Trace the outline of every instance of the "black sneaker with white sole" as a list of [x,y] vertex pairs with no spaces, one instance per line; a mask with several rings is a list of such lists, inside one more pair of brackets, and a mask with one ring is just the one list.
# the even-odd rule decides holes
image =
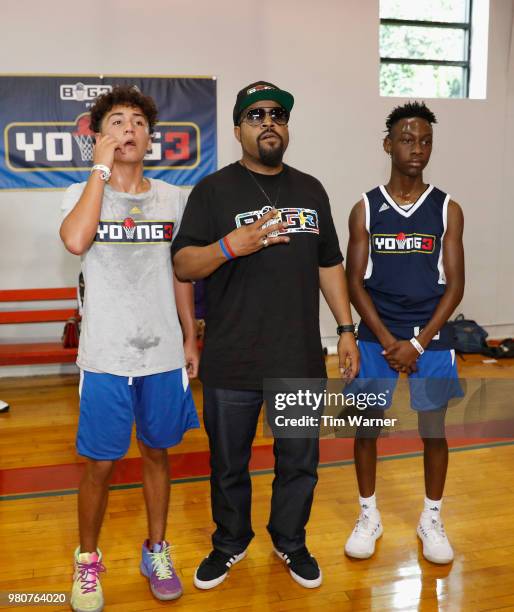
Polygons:
[[197,588],[207,590],[215,587],[223,582],[227,576],[231,566],[240,561],[246,556],[246,550],[239,554],[230,555],[214,548],[209,555],[201,562],[196,571],[194,577],[194,584]]
[[322,581],[322,573],[315,558],[311,555],[306,547],[288,553],[282,552],[274,548],[275,553],[285,562],[293,579],[302,586],[306,588],[315,588],[321,585]]

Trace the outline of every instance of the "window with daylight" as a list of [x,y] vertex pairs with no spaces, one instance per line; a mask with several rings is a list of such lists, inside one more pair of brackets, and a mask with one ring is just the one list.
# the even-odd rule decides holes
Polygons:
[[385,96],[451,98],[485,98],[487,58],[487,39],[489,8],[489,0],[380,0],[380,95]]

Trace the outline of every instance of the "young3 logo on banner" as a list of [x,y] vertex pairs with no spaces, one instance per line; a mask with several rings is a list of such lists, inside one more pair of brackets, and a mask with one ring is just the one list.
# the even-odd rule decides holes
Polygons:
[[147,176],[164,180],[177,185],[191,186],[217,168],[216,149],[216,80],[210,77],[199,78],[191,77],[82,77],[76,80],[71,76],[57,77],[0,76],[2,89],[7,99],[0,110],[0,124],[5,136],[0,146],[0,189],[63,188],[74,182],[87,179],[93,156],[94,136],[89,127],[89,109],[96,97],[111,90],[114,85],[131,84],[154,98],[159,110],[159,118],[152,141],[152,149],[145,158],[145,171]]

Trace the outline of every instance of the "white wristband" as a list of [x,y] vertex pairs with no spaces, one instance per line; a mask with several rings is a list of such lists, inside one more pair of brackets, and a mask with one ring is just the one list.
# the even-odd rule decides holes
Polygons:
[[420,355],[422,355],[424,353],[424,349],[420,343],[418,341],[416,337],[412,337],[410,340],[411,345],[412,344],[419,354]]
[[108,166],[101,164],[96,164],[91,168],[91,172],[92,174],[95,170],[99,170],[101,173],[100,177],[103,181],[108,182],[111,176],[111,170]]

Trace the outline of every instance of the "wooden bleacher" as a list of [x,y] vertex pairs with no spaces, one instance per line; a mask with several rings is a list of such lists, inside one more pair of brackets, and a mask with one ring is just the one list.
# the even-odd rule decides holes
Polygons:
[[[24,365],[58,363],[70,363],[75,362],[77,355],[77,348],[64,348],[61,341],[26,342],[0,343],[0,366]],[[64,322],[73,317],[78,317],[78,308],[53,308],[38,310],[0,310],[0,324],[19,324],[53,322]],[[52,301],[77,300],[77,287],[66,287],[64,288],[52,288],[0,290],[0,303]]]

